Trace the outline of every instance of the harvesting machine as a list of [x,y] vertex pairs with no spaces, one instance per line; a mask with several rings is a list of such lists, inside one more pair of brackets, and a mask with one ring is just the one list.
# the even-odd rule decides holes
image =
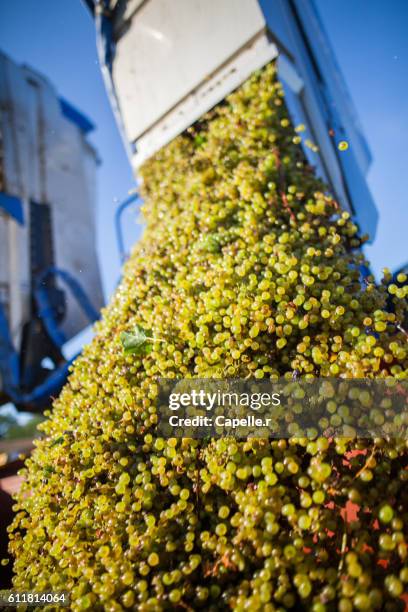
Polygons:
[[70,362],[69,355],[64,354],[65,343],[94,320],[103,302],[102,290],[95,248],[96,167],[99,158],[86,137],[94,127],[87,118],[57,93],[49,81],[30,67],[17,64],[0,52],[0,405],[11,401],[19,408],[32,411],[41,410],[59,390],[65,380]]

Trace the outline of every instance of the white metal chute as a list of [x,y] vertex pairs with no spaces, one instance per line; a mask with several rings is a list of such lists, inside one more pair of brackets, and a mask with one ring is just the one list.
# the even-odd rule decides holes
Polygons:
[[154,0],[139,4],[136,10],[115,15],[113,31],[116,35],[112,74],[121,109],[126,132],[130,141],[136,144],[136,153],[133,159],[134,165],[138,165],[177,134],[185,129],[234,89],[254,71],[276,56],[277,49],[267,36],[265,22],[262,11],[257,0],[247,0],[239,3],[239,11],[236,0]]

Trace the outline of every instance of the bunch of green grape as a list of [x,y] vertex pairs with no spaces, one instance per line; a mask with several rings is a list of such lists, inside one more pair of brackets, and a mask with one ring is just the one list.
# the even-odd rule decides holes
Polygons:
[[[300,438],[275,440],[261,439],[164,439],[157,433],[157,378],[236,378],[273,379],[283,377],[407,378],[407,334],[403,328],[407,291],[403,274],[391,287],[389,271],[378,287],[370,277],[362,283],[359,270],[364,261],[357,227],[329,193],[307,161],[302,148],[302,125],[295,129],[289,118],[274,62],[256,74],[197,123],[158,152],[142,168],[146,231],[126,264],[123,279],[111,304],[105,309],[95,337],[75,363],[70,379],[41,428],[43,435],[24,470],[24,484],[16,502],[16,517],[10,532],[10,549],[14,557],[15,589],[69,590],[72,610],[110,611],[213,610],[258,611],[403,610],[408,578],[408,445],[405,439]],[[147,330],[148,345],[133,353],[124,352],[120,337],[134,329]]]

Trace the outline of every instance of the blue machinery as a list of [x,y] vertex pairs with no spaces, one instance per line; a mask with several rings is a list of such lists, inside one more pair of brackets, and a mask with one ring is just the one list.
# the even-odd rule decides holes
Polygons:
[[36,303],[38,315],[53,342],[58,348],[62,348],[67,340],[66,336],[60,328],[55,314],[55,310],[51,302],[46,282],[49,277],[60,277],[68,287],[86,316],[90,324],[94,322],[99,318],[99,316],[79,283],[67,271],[61,270],[55,267],[50,267],[40,274],[36,280],[34,296]]
[[52,342],[56,351],[60,353],[60,357],[55,366],[44,379],[29,391],[24,391],[24,385],[22,381],[21,364],[19,356],[13,345],[6,318],[3,309],[0,303],[0,371],[4,379],[3,390],[4,396],[18,407],[34,411],[39,410],[47,406],[51,398],[58,394],[67,377],[70,365],[74,359],[64,360],[60,352],[66,341],[66,337],[60,327],[55,307],[52,301],[47,282],[49,278],[60,277],[68,287],[91,323],[97,320],[98,315],[79,283],[67,272],[51,267],[41,273],[36,280],[34,292],[38,320]]
[[[96,319],[103,300],[95,243],[96,171],[98,156],[87,136],[94,126],[80,111],[59,96],[51,83],[42,75],[30,67],[18,64],[0,51],[0,405],[11,400],[20,409],[36,411],[50,404],[50,398],[57,395],[67,376],[72,354],[65,344]],[[84,292],[83,286],[92,298],[92,303]]]
[[[46,407],[52,397],[56,396],[65,382],[70,367],[76,356],[69,360],[62,360],[56,368],[49,373],[46,379],[29,392],[22,390],[21,367],[19,355],[13,344],[4,312],[0,302],[0,372],[4,380],[3,389],[3,397],[11,401],[18,407],[35,411]],[[56,308],[52,301],[47,282],[50,278],[60,278],[68,288],[86,316],[90,324],[96,321],[99,316],[82,287],[72,275],[66,271],[51,266],[38,275],[35,282],[34,297],[37,314],[42,326],[56,349],[60,352],[67,339],[59,323]],[[119,205],[115,214],[115,225],[118,250],[122,264],[126,261],[128,254],[125,248],[122,226],[122,215],[133,203],[142,201],[136,192],[130,196]]]
[[130,196],[121,203],[118,207],[115,214],[115,227],[118,250],[119,252],[121,263],[124,263],[128,257],[128,254],[126,250],[124,240],[122,228],[122,215],[133,203],[137,202],[141,202],[140,196],[136,193]]

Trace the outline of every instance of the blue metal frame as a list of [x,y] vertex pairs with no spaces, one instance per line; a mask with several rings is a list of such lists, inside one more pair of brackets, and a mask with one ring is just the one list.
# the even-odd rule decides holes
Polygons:
[[95,8],[95,4],[94,0],[82,0],[86,8],[91,12],[92,16],[94,15]]
[[94,308],[83,289],[76,279],[66,271],[51,266],[38,276],[35,284],[34,297],[37,305],[38,313],[50,337],[56,346],[61,348],[67,340],[63,332],[59,327],[54,315],[53,309],[49,299],[48,289],[45,282],[49,276],[58,276],[68,286],[83,311],[91,323],[95,321],[99,318],[98,312]]
[[23,205],[21,199],[15,196],[10,195],[4,192],[0,192],[0,206],[5,212],[16,220],[20,225],[24,225],[24,214]]
[[86,1],[88,8],[93,11],[95,22],[97,51],[102,74],[105,86],[109,100],[115,119],[129,162],[131,162],[132,156],[132,151],[125,133],[122,117],[112,78],[112,66],[115,50],[115,45],[112,36],[113,29],[111,15],[110,0],[93,0],[92,2]]
[[[28,393],[21,392],[19,388],[20,381],[19,370],[19,356],[13,345],[6,317],[0,303],[0,370],[3,380],[4,391],[7,397],[16,404],[40,409],[47,405],[52,397],[58,394],[66,379],[71,365],[78,355],[51,372],[44,382]],[[50,337],[56,346],[61,348],[66,340],[65,336],[59,328],[49,299],[48,290],[45,282],[49,276],[58,276],[69,287],[83,311],[92,323],[100,317],[92,305],[80,284],[67,272],[54,267],[50,267],[39,275],[36,281],[34,292],[34,296],[37,306],[39,315]]]
[[116,231],[117,243],[121,261],[123,264],[129,256],[125,249],[122,227],[121,222],[121,217],[125,209],[129,207],[133,203],[141,199],[138,193],[133,194],[118,206],[115,215],[115,227]]
[[60,98],[59,100],[62,114],[70,121],[79,127],[80,130],[85,134],[89,133],[95,129],[95,125],[82,113],[79,111],[66,100],[64,98]]
[[49,405],[50,398],[57,396],[65,382],[69,372],[69,369],[78,355],[75,356],[75,357],[58,368],[51,373],[44,382],[39,385],[32,391],[28,393],[23,393],[16,388],[8,387],[5,389],[8,396],[16,405],[23,405],[28,408],[33,406],[37,409],[43,408]]
[[3,384],[4,386],[8,385],[13,387],[18,385],[19,377],[19,359],[12,342],[7,321],[2,305],[0,304],[0,372],[3,378]]

